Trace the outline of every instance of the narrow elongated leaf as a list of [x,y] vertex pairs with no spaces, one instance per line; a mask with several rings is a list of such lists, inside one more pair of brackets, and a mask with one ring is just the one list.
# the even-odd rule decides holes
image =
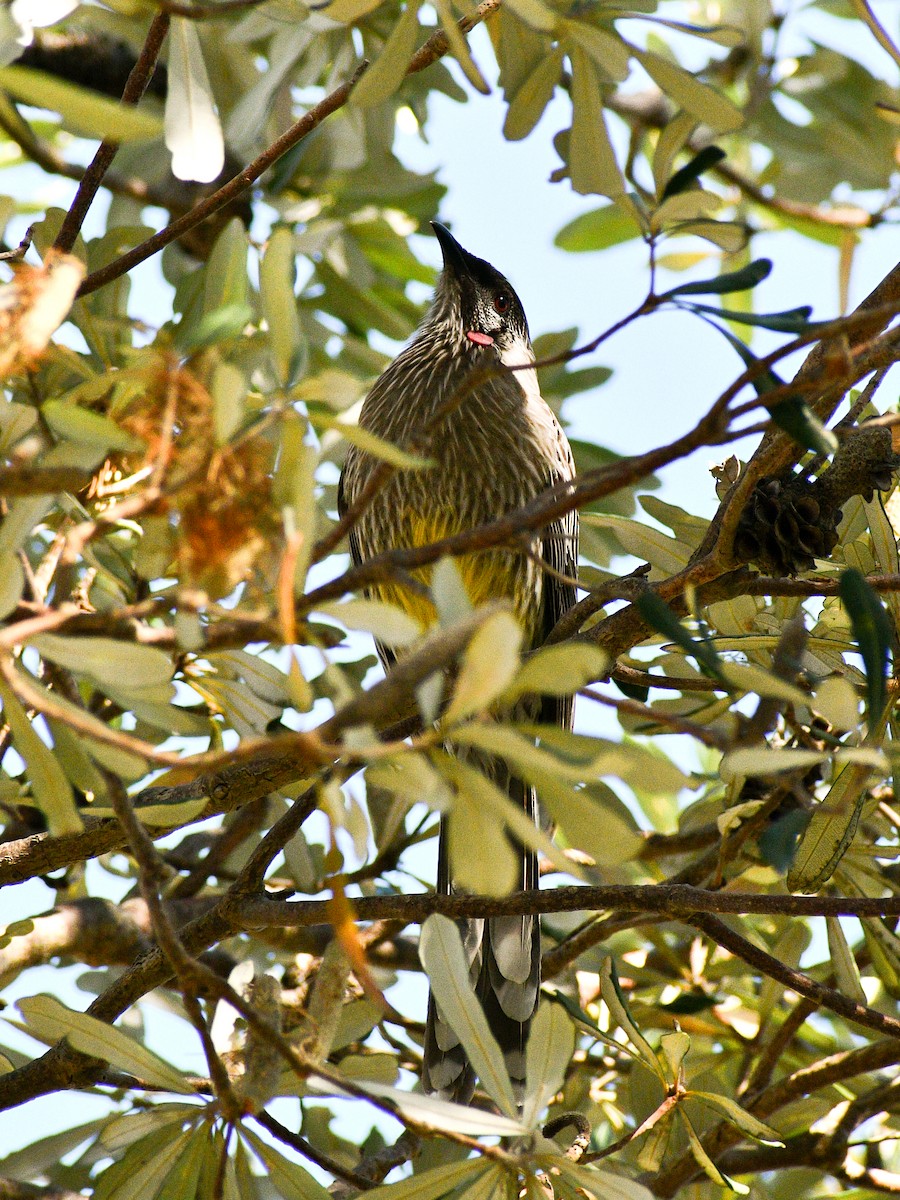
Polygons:
[[172,156],[171,169],[176,178],[187,181],[210,182],[218,177],[224,167],[224,140],[205,64],[196,22],[187,18],[172,15],[169,37],[168,80],[165,107],[165,143]]
[[563,58],[561,49],[556,48],[553,52],[543,57],[528,77],[516,91],[510,103],[503,128],[504,136],[509,140],[520,140],[530,134],[541,118],[553,95],[560,78]]
[[34,801],[46,818],[51,834],[58,835],[77,832],[82,828],[82,822],[75,805],[72,787],[55,755],[35,731],[17,696],[5,682],[0,682],[0,697],[2,701],[3,717],[10,729],[17,751],[25,761]]
[[729,778],[739,775],[758,776],[773,775],[795,770],[806,770],[818,763],[826,761],[828,755],[819,751],[795,748],[778,749],[766,748],[742,748],[728,753],[724,758],[722,768]]
[[748,1194],[750,1189],[745,1185],[731,1179],[720,1171],[706,1151],[695,1131],[683,1107],[679,1106],[676,1111],[687,1134],[691,1151],[698,1165],[711,1180],[720,1186],[742,1195]]
[[0,69],[0,86],[18,100],[35,107],[59,112],[73,129],[87,136],[100,139],[108,137],[113,141],[122,143],[152,139],[162,133],[163,122],[160,117],[142,108],[120,104],[85,88],[61,81],[47,73],[20,66],[9,66]]
[[807,305],[776,313],[764,314],[727,309],[721,309],[698,303],[694,303],[690,306],[693,311],[707,313],[729,321],[754,327],[766,328],[773,331],[800,334],[816,327],[808,320],[813,308]]
[[329,1193],[313,1176],[298,1163],[289,1160],[276,1149],[253,1133],[245,1124],[242,1128],[242,1135],[251,1145],[266,1166],[269,1178],[283,1200],[329,1200]]
[[582,513],[583,524],[593,527],[611,530],[627,552],[646,561],[660,573],[667,575],[676,573],[684,567],[690,559],[692,548],[656,528],[616,514],[596,513]]
[[473,1067],[485,1089],[504,1114],[512,1117],[516,1115],[516,1103],[501,1051],[489,1028],[484,1012],[474,994],[459,932],[454,922],[438,913],[428,918],[422,927],[419,950],[422,963],[430,979],[434,996],[444,1018],[459,1038]]
[[815,892],[830,878],[854,837],[868,792],[868,783],[871,776],[871,765],[849,764],[840,771],[826,796],[814,810],[809,824],[800,839],[793,865],[787,877],[788,886],[792,891]]
[[296,270],[293,231],[285,225],[279,225],[271,234],[260,267],[260,297],[269,332],[269,341],[280,384],[287,386],[297,374],[302,358],[303,340],[294,288],[294,281]]
[[673,174],[666,184],[661,199],[665,200],[684,191],[706,171],[720,162],[726,157],[725,152],[716,146],[707,146],[694,156],[688,163]]
[[537,30],[544,32],[553,32],[559,19],[554,11],[540,0],[509,0],[508,7],[527,24]]
[[490,94],[490,88],[483,76],[474,59],[465,37],[459,27],[452,9],[449,0],[432,0],[448,42],[450,51],[456,59],[471,85],[484,96]]
[[573,70],[572,96],[573,116],[569,148],[569,166],[573,189],[582,194],[598,193],[613,198],[625,194],[624,180],[616,160],[606,127],[601,94],[595,66],[587,52],[578,46],[573,46],[570,53]]
[[519,1119],[479,1109],[471,1108],[418,1093],[405,1092],[389,1085],[364,1083],[364,1089],[372,1095],[391,1099],[404,1114],[417,1123],[436,1130],[490,1136],[514,1136],[526,1133],[527,1129]]
[[504,696],[505,701],[510,703],[515,699],[528,693],[561,696],[575,693],[582,687],[602,677],[608,665],[608,657],[600,648],[589,645],[553,645],[537,651],[521,667]]
[[880,719],[886,702],[886,683],[892,633],[890,621],[881,600],[867,582],[861,572],[852,567],[841,573],[839,584],[840,597],[850,619],[854,637],[863,659],[866,675],[868,702],[868,719],[870,728]]
[[633,1020],[628,1009],[627,1002],[621,991],[614,962],[611,956],[606,956],[603,961],[600,974],[601,993],[613,1019],[623,1031],[640,1056],[641,1062],[657,1075],[664,1087],[668,1084],[656,1054]]
[[722,1113],[743,1133],[757,1141],[769,1145],[780,1146],[785,1144],[777,1131],[748,1112],[728,1096],[715,1093],[690,1089],[688,1094],[692,1099],[696,1099]]
[[337,619],[349,629],[370,633],[390,648],[401,648],[411,644],[421,636],[422,630],[418,622],[398,605],[362,598],[339,603],[327,603],[322,605],[318,611]]
[[521,628],[510,612],[498,612],[489,617],[475,632],[464,651],[459,673],[451,700],[444,717],[445,724],[450,725],[485,708],[498,698],[510,683],[519,666],[519,652],[523,636]]
[[638,597],[636,605],[640,613],[652,628],[670,638],[696,660],[704,674],[716,679],[723,679],[720,660],[712,643],[696,640],[681,623],[670,607],[655,592],[648,590]]
[[480,1178],[491,1171],[491,1165],[483,1159],[477,1158],[452,1163],[448,1163],[417,1173],[391,1184],[371,1189],[367,1196],[371,1195],[372,1200],[435,1200],[460,1186]]
[[91,1016],[70,1010],[50,995],[38,995],[19,1000],[17,1004],[26,1021],[28,1028],[52,1044],[65,1037],[75,1049],[131,1073],[148,1084],[178,1093],[193,1094],[195,1089],[181,1072],[116,1028]]
[[156,1195],[172,1168],[195,1137],[194,1129],[179,1131],[177,1125],[168,1125],[134,1144],[122,1158],[111,1166],[99,1177],[94,1194],[95,1200],[145,1200]]
[[562,1006],[545,1001],[540,1006],[532,1022],[526,1050],[526,1092],[522,1118],[525,1125],[534,1126],[543,1110],[563,1084],[575,1045],[575,1032],[571,1021]]
[[554,239],[555,246],[572,253],[579,253],[597,251],[631,240],[639,236],[640,228],[633,217],[615,202],[579,216],[562,228]]
[[[831,431],[827,430],[821,421],[803,401],[795,397],[789,398],[771,406],[768,410],[773,421],[788,433],[799,446],[819,454],[830,455],[836,451],[838,444],[837,439]],[[757,389],[761,394],[766,388]]]
[[212,1166],[213,1148],[208,1138],[195,1134],[189,1140],[177,1159],[172,1165],[160,1190],[157,1194],[156,1200],[185,1200],[185,1198],[198,1196],[198,1184],[202,1171]]
[[652,1193],[642,1184],[626,1176],[574,1163],[565,1158],[561,1157],[548,1164],[553,1171],[558,1170],[561,1176],[573,1185],[578,1195],[586,1195],[597,1200],[652,1200]]
[[634,53],[650,76],[671,99],[716,131],[723,133],[736,131],[743,123],[743,115],[724,95],[698,80],[695,76],[666,58],[651,51],[635,49]]
[[114,450],[133,453],[144,449],[143,442],[124,430],[109,418],[69,402],[51,399],[44,402],[41,408],[42,415],[53,431],[61,437],[105,451]]
[[405,76],[408,65],[414,51],[419,29],[418,13],[419,3],[409,3],[394,26],[380,53],[355,86],[351,95],[351,103],[364,107],[374,106],[389,98],[399,87]]
[[[477,768],[454,757],[435,754],[432,760],[445,777],[456,785],[458,792],[451,814],[451,855],[454,849],[455,836],[459,834],[459,857],[463,862],[467,857],[475,861],[481,859],[483,868],[479,873],[484,882],[479,890],[492,895],[508,894],[514,885],[519,858],[514,850],[512,860],[515,869],[503,887],[500,881],[500,855],[504,853],[496,836],[498,830],[507,828],[515,841],[544,855],[562,871],[570,872],[572,867],[542,829],[490,779]],[[483,824],[494,832],[484,844],[472,836],[472,829]],[[469,820],[457,822],[456,835],[452,831],[460,800],[464,801]],[[469,882],[466,886],[476,890]],[[496,875],[491,874],[492,865]]]
[[80,638],[51,634],[43,634],[31,639],[28,644],[34,647],[44,657],[78,674],[88,675],[99,683],[136,690],[170,683],[173,673],[173,664],[166,654],[154,647],[132,644],[105,637]]
[[826,917],[826,924],[830,961],[835,974],[838,989],[847,997],[865,1006],[869,1002],[862,986],[858,965],[846,938],[839,917]]
[[769,276],[772,269],[772,262],[768,259],[757,259],[736,272],[724,273],[713,279],[680,284],[666,292],[660,299],[668,299],[676,296],[706,294],[728,294],[752,289]]
[[336,420],[324,420],[317,418],[315,422],[317,427],[332,428],[339,432],[347,441],[368,453],[396,467],[406,470],[421,470],[434,466],[434,460],[406,452],[395,445],[357,425],[352,425]]
[[676,1030],[670,1033],[663,1034],[660,1039],[660,1049],[667,1063],[673,1082],[678,1082],[681,1078],[683,1062],[690,1049],[691,1041],[690,1036],[680,1030]]
[[589,54],[599,68],[602,75],[616,82],[624,82],[629,73],[629,65],[632,54],[631,47],[618,36],[613,29],[606,29],[577,19],[563,20],[560,34],[579,46]]

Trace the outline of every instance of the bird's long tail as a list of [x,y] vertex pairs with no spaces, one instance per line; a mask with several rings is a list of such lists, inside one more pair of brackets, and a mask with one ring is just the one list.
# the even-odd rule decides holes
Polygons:
[[[526,1043],[531,1019],[537,1006],[541,966],[539,918],[533,915],[460,920],[459,927],[469,964],[473,989],[481,1002],[491,1030],[500,1047],[517,1097],[524,1093]],[[425,1038],[423,1083],[427,1091],[458,1103],[468,1103],[474,1093],[476,1076],[457,1037],[430,994]],[[503,782],[511,798],[539,824],[537,800],[533,789],[510,775]],[[517,845],[521,858],[521,872],[516,891],[536,888],[539,883],[537,856],[533,851]],[[447,829],[442,821],[440,840],[437,890],[445,895],[454,891],[449,862]]]

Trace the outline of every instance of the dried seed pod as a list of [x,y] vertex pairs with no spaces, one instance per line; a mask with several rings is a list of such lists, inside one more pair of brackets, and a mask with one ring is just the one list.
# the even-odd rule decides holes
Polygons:
[[755,563],[772,575],[791,576],[813,568],[816,560],[828,557],[836,546],[843,507],[854,494],[871,501],[875,491],[890,488],[893,475],[900,467],[900,454],[896,453],[892,428],[873,424],[861,426],[842,442],[831,465],[816,480],[789,473],[761,480],[754,490],[736,532],[733,552],[739,560]]

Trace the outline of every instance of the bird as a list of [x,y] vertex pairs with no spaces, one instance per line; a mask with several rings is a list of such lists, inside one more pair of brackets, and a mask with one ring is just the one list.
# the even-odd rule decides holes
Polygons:
[[[388,550],[418,547],[496,519],[524,506],[545,490],[575,477],[575,465],[566,433],[540,391],[525,311],[512,285],[494,266],[464,249],[444,225],[431,222],[444,259],[433,300],[413,338],[375,381],[361,407],[358,424],[385,441],[433,457],[430,469],[394,469],[377,488],[371,485],[379,460],[354,444],[349,447],[340,481],[338,507],[342,515],[360,500],[348,537],[355,564]],[[524,632],[524,649],[538,648],[576,599],[578,516],[574,508],[517,544],[464,555],[455,560],[472,606],[499,599],[509,602]],[[500,1048],[515,1091],[523,1095],[527,1033],[538,1002],[541,951],[539,919],[532,915],[459,921],[473,987]],[[423,1085],[428,1092],[459,1103],[470,1102],[477,1079],[460,1043],[430,995],[423,1054]],[[427,594],[427,573],[417,573],[417,580],[380,583],[369,594],[397,605],[426,626],[437,619]],[[498,759],[481,759],[476,764],[540,826],[536,793]],[[514,718],[572,728],[572,697],[542,696],[519,701]],[[445,818],[441,819],[436,890],[448,894],[455,890]],[[536,852],[516,843],[519,864],[515,891],[540,885]],[[386,670],[395,657],[382,645],[377,646]]]

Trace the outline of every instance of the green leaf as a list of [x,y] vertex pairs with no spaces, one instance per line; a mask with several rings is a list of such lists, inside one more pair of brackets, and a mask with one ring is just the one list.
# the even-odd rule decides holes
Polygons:
[[0,682],[0,697],[2,701],[3,717],[11,732],[16,749],[25,762],[34,802],[46,818],[50,833],[54,835],[77,832],[82,829],[82,821],[75,806],[73,790],[55,755],[38,735],[16,695],[5,682]]
[[554,245],[568,252],[577,253],[597,251],[634,239],[640,235],[640,229],[631,214],[623,209],[616,203],[611,203],[575,218],[560,230],[554,240]]
[[476,630],[463,653],[454,691],[444,716],[444,724],[449,726],[472,714],[484,709],[500,696],[514,677],[519,666],[519,652],[522,641],[522,629],[512,614],[504,611],[493,614]]
[[764,258],[755,260],[746,266],[735,272],[723,273],[714,279],[681,284],[663,294],[659,299],[669,299],[677,296],[703,294],[728,294],[752,289],[769,276],[772,269],[772,261]]
[[473,57],[467,41],[458,25],[449,0],[433,0],[441,25],[446,36],[450,52],[457,61],[466,77],[475,90],[484,95],[490,94],[490,88],[477,65]]
[[831,455],[836,451],[838,444],[836,436],[824,426],[820,420],[805,403],[798,398],[792,397],[770,406],[769,412],[772,419],[779,427],[785,430],[801,448],[811,450],[817,454]]
[[406,452],[391,442],[381,438],[360,426],[335,419],[331,420],[317,416],[313,423],[317,429],[333,429],[340,433],[349,443],[386,462],[395,467],[406,470],[421,470],[433,467],[435,463],[434,459]]
[[846,938],[839,917],[825,917],[830,961],[839,991],[848,998],[864,1006],[869,1003],[862,985],[858,965]]
[[574,1186],[578,1195],[585,1193],[596,1200],[653,1200],[653,1193],[642,1184],[624,1175],[598,1169],[592,1166],[584,1166],[572,1162],[563,1156],[559,1156],[547,1165],[554,1172],[558,1170],[561,1176]]
[[856,688],[850,680],[841,675],[833,675],[824,680],[816,689],[815,695],[808,702],[814,710],[836,729],[842,732],[856,728],[859,723],[859,699]]
[[557,48],[541,59],[536,67],[516,91],[509,105],[502,132],[508,140],[517,141],[529,135],[540,120],[553,95],[561,74],[563,57],[561,49]]
[[749,1194],[750,1188],[731,1179],[720,1171],[705,1150],[690,1121],[682,1106],[675,1110],[687,1134],[692,1155],[697,1163],[708,1177],[715,1183],[730,1190],[742,1195]]
[[423,635],[418,621],[397,605],[375,600],[360,598],[338,603],[325,603],[318,607],[317,611],[337,619],[349,629],[370,633],[389,648],[401,648],[411,645]]
[[523,774],[536,788],[542,802],[571,845],[586,852],[598,866],[615,866],[635,858],[644,846],[644,838],[627,807],[610,787],[602,782],[576,788],[557,775],[523,768]]
[[554,32],[558,21],[557,14],[540,0],[508,0],[509,9],[534,29],[544,32]]
[[177,1123],[168,1122],[165,1126],[152,1132],[131,1146],[124,1156],[105,1170],[98,1178],[94,1194],[95,1200],[152,1200],[163,1185],[173,1167],[196,1137],[194,1128],[180,1130]]
[[651,627],[668,637],[695,659],[703,672],[711,678],[723,680],[720,659],[712,643],[696,640],[681,623],[667,603],[653,591],[649,590],[640,595],[635,603],[641,615]]
[[542,1111],[562,1087],[575,1048],[575,1030],[563,1006],[545,1001],[540,1006],[532,1022],[526,1049],[526,1088],[522,1120],[526,1125],[535,1126]]
[[288,226],[278,225],[271,234],[260,267],[260,300],[269,331],[269,343],[281,386],[287,386],[299,375],[303,357],[304,345],[294,287],[296,269],[293,232]]
[[94,447],[104,451],[138,452],[145,449],[144,442],[128,433],[108,417],[62,400],[46,400],[41,407],[41,413],[49,426],[59,437]]
[[663,1034],[660,1039],[660,1049],[664,1056],[674,1083],[681,1080],[683,1062],[691,1046],[691,1038],[681,1030],[676,1030],[672,1032]]
[[605,956],[602,962],[600,974],[601,993],[604,1001],[609,1009],[611,1018],[624,1032],[640,1056],[641,1062],[651,1070],[659,1079],[663,1086],[667,1087],[667,1081],[656,1054],[631,1017],[626,999],[621,991],[614,961],[611,956]]
[[654,527],[615,514],[582,513],[582,520],[587,526],[612,530],[626,552],[646,561],[658,571],[668,575],[676,573],[686,566],[694,549]]
[[608,29],[576,19],[563,19],[557,35],[575,43],[591,56],[604,78],[617,82],[623,82],[628,78],[630,61],[632,54],[631,47],[621,39],[612,27]]
[[212,1166],[214,1155],[213,1146],[208,1138],[198,1135],[199,1131],[195,1131],[181,1154],[172,1165],[160,1190],[157,1194],[156,1200],[184,1200],[188,1197],[198,1197],[198,1186],[201,1173]]
[[684,191],[700,177],[704,172],[723,160],[726,156],[725,152],[718,147],[710,145],[706,147],[699,152],[684,166],[669,178],[661,197],[662,201]]
[[373,1200],[436,1200],[459,1187],[491,1173],[492,1166],[487,1160],[478,1157],[454,1163],[446,1163],[412,1175],[396,1182],[371,1189],[365,1194]]
[[571,873],[572,867],[551,840],[509,796],[480,770],[473,766],[446,755],[434,753],[433,763],[457,789],[449,818],[449,844],[454,876],[465,889],[491,895],[506,895],[514,888],[519,867],[519,855],[510,843],[495,837],[497,831],[507,828],[513,840],[544,855],[562,871]]
[[202,46],[195,22],[182,16],[172,15],[168,41],[167,80],[164,121],[166,146],[172,155],[171,166],[172,174],[180,180],[208,183],[216,180],[223,170],[225,160],[224,139],[203,55]]
[[666,58],[651,51],[634,49],[634,53],[649,75],[672,100],[719,133],[735,132],[743,123],[743,117],[740,111],[721,93],[701,82],[695,76]]
[[501,1051],[489,1028],[485,1014],[474,993],[459,932],[454,922],[439,914],[433,914],[422,925],[419,949],[420,959],[430,980],[433,994],[444,1018],[458,1037],[482,1085],[504,1114],[512,1118],[516,1116],[516,1103]]
[[849,764],[840,771],[824,799],[814,809],[810,822],[800,840],[792,867],[787,877],[789,890],[813,893],[828,881],[854,838],[868,793],[868,784],[872,774],[871,765]]
[[766,748],[744,748],[728,752],[722,762],[722,769],[729,779],[739,775],[760,776],[780,774],[788,771],[807,770],[812,766],[827,760],[827,755],[823,752],[813,750],[790,748],[780,749]]
[[687,1096],[711,1107],[724,1114],[726,1118],[746,1135],[764,1144],[778,1146],[785,1145],[777,1130],[756,1118],[729,1097],[716,1093],[689,1089]]
[[530,1132],[519,1119],[480,1109],[467,1107],[422,1094],[403,1091],[387,1085],[364,1083],[364,1090],[374,1096],[390,1099],[404,1116],[419,1125],[439,1131],[489,1136],[516,1136]]
[[102,686],[107,685],[134,691],[170,684],[173,673],[173,665],[168,655],[154,647],[128,643],[105,637],[73,637],[51,634],[41,634],[28,641],[42,656],[80,675],[88,675]]
[[253,317],[253,309],[245,303],[225,304],[213,311],[202,315],[199,320],[183,322],[177,326],[175,340],[178,347],[183,351],[188,353],[238,337]]
[[315,3],[309,6],[315,12],[320,13],[331,20],[346,24],[355,23],[379,6],[382,0],[331,0],[330,3]]
[[20,66],[8,66],[0,69],[0,87],[22,102],[35,107],[59,112],[68,126],[85,136],[100,139],[108,138],[119,143],[149,140],[160,136],[163,131],[163,123],[160,117],[142,108],[121,104],[89,90],[61,80],[47,73]]
[[255,1152],[266,1166],[269,1178],[282,1200],[330,1200],[329,1192],[307,1171],[300,1164],[290,1161],[272,1146],[256,1135],[244,1124],[241,1129],[241,1134],[252,1146]]
[[706,305],[695,303],[690,305],[691,311],[707,313],[729,321],[755,327],[765,328],[773,331],[800,334],[815,328],[815,324],[809,321],[809,317],[812,312],[812,306],[807,305],[776,313],[764,314],[721,309]]
[[573,116],[569,146],[569,167],[572,185],[575,191],[583,194],[598,193],[613,198],[624,194],[625,186],[606,127],[601,94],[596,69],[590,57],[582,48],[574,46],[569,54],[573,70],[572,94]]
[[587,644],[561,644],[546,647],[532,654],[519,670],[504,695],[504,702],[509,703],[526,694],[563,696],[575,693],[582,687],[603,677],[608,665],[608,656],[600,648]]
[[394,25],[389,36],[377,58],[370,65],[351,93],[351,103],[364,107],[370,107],[381,103],[394,94],[404,80],[409,63],[414,51],[419,31],[419,3],[408,3],[399,19]]
[[854,638],[864,662],[867,683],[868,711],[867,717],[870,729],[880,720],[886,701],[886,683],[892,636],[890,620],[880,599],[856,568],[849,568],[840,575],[839,595],[850,620]]
[[189,1080],[179,1071],[127,1035],[110,1025],[86,1014],[70,1010],[50,995],[38,995],[17,1000],[17,1006],[24,1017],[29,1031],[51,1044],[65,1037],[74,1049],[134,1075],[144,1083],[173,1092],[191,1095],[196,1091]]

